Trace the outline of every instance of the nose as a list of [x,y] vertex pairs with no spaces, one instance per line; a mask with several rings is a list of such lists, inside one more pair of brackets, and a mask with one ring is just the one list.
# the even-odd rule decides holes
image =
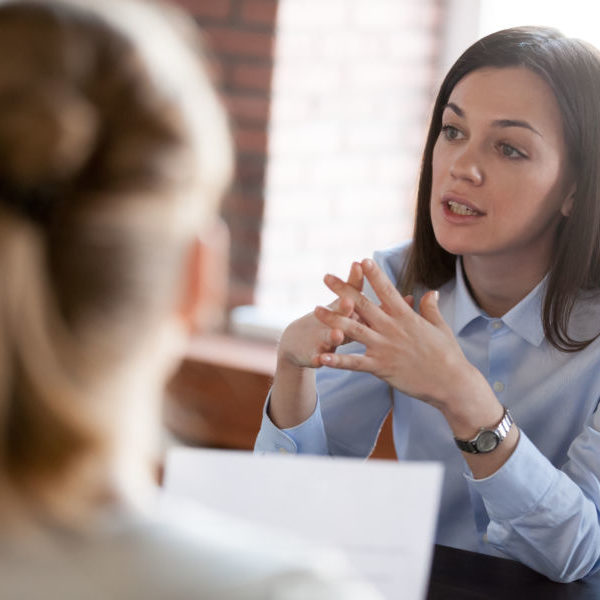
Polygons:
[[450,173],[453,178],[459,180],[467,181],[477,186],[483,184],[483,170],[478,158],[477,153],[471,148],[465,145],[455,156],[450,168]]

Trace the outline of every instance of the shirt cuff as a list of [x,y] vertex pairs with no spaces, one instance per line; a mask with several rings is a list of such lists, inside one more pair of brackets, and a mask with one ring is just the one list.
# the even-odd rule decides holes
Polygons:
[[489,477],[481,479],[477,479],[465,474],[467,480],[472,489],[481,495],[490,519],[494,521],[511,520],[532,512],[539,504],[555,483],[559,473],[546,457],[540,452],[524,433],[520,430],[520,437],[516,448],[504,465]]
[[254,448],[255,452],[303,453],[325,455],[329,454],[324,425],[322,419],[318,394],[315,410],[308,419],[296,426],[290,428],[280,429],[273,423],[268,415],[268,409],[271,396],[270,391],[264,406],[261,427],[256,440]]

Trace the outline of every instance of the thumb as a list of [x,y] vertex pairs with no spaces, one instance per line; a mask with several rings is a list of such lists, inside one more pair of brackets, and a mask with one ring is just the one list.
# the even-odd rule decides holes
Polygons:
[[420,313],[422,317],[435,326],[441,327],[442,326],[446,327],[445,321],[439,310],[438,304],[439,294],[438,290],[433,290],[426,293],[422,298],[420,302]]

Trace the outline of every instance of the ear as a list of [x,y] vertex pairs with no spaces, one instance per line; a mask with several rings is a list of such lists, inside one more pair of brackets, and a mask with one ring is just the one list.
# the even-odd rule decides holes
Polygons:
[[200,238],[195,238],[188,251],[184,267],[184,279],[177,309],[177,313],[189,331],[204,331],[218,329],[224,323],[224,311],[227,294],[229,243],[229,236],[227,226],[220,220]]
[[203,274],[202,269],[203,258],[202,255],[204,251],[199,239],[194,239],[186,254],[184,266],[182,286],[176,312],[177,316],[183,321],[187,329],[192,329],[195,321],[195,315],[199,307],[201,302]]
[[568,218],[571,214],[573,208],[576,190],[576,186],[577,185],[573,184],[570,189],[566,197],[561,206],[561,213],[563,216]]

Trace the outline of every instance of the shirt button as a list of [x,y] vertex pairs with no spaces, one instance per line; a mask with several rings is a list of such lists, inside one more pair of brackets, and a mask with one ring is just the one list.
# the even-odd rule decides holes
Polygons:
[[492,328],[495,330],[499,330],[503,325],[502,321],[494,321],[492,324]]
[[493,390],[498,393],[503,391],[505,386],[504,385],[502,382],[498,381],[495,381],[493,385]]

